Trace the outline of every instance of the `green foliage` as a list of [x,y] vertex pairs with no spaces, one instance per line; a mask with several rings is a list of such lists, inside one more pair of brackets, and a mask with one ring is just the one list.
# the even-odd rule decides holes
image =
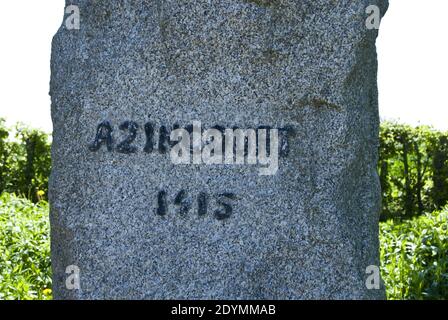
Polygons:
[[407,125],[386,122],[381,125],[380,140],[380,148],[379,171],[382,190],[382,219],[397,217],[408,218],[428,212],[441,209],[448,201],[448,133],[440,132],[424,126],[415,128]]
[[[382,274],[387,290],[388,299],[448,299],[448,207],[443,211],[436,212],[402,222],[391,220],[380,224]],[[34,204],[28,200],[18,198],[8,194],[3,194],[0,198],[0,299],[51,299],[51,284],[48,206],[44,201]]]
[[51,299],[50,251],[48,207],[47,203],[42,201],[37,204],[33,204],[29,200],[23,199],[5,193],[0,196],[0,299]]
[[9,133],[4,123],[4,119],[0,118],[0,195],[3,190],[5,190],[8,184],[9,174],[9,165],[8,161],[10,152],[8,143]]
[[4,120],[0,118],[0,193],[5,192],[14,193],[25,197],[35,202],[46,198],[48,187],[48,178],[50,174],[51,162],[49,136],[44,132],[34,129],[30,129],[22,125],[17,125],[14,131],[5,127]]
[[401,222],[391,220],[381,223],[380,228],[382,274],[386,286],[388,299],[448,299],[448,206],[446,209]]
[[[414,127],[388,122],[381,125],[379,171],[383,195],[382,220],[388,220],[381,223],[381,249],[382,271],[389,299],[448,299],[448,208],[439,212],[448,201],[448,133],[436,131],[428,127]],[[4,119],[0,119],[0,195],[4,192],[13,193],[32,200],[21,199],[5,193],[0,196],[0,299],[51,299],[51,289],[49,247],[48,205],[44,201],[47,196],[49,174],[51,165],[49,136],[43,132],[18,125],[13,131],[5,126]],[[423,214],[435,210],[434,214]]]

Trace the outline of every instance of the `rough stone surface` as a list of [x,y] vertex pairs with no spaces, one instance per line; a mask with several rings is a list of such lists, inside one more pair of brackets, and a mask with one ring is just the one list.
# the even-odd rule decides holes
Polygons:
[[[378,225],[380,189],[376,171],[379,123],[376,80],[377,66],[375,43],[378,31],[365,28],[367,5],[378,5],[384,14],[387,0],[293,0],[251,1],[247,0],[139,1],[73,0],[66,3],[78,5],[81,13],[80,30],[68,30],[63,24],[53,40],[51,94],[54,129],[53,144],[53,166],[50,186],[52,253],[54,296],[58,299],[204,299],[367,299],[384,297],[384,290],[366,290],[366,266],[379,264]],[[256,165],[173,165],[168,154],[162,154],[157,146],[159,127],[191,124],[193,120],[202,122],[204,127],[255,128],[264,125],[276,128],[289,127],[288,154],[281,158],[278,172],[271,176],[261,176]],[[66,289],[66,267],[71,265],[80,267],[80,290]],[[93,145],[98,124],[106,121],[112,126],[112,140],[102,139],[97,151]],[[124,121],[136,121],[138,128],[130,149],[121,143],[131,131]],[[154,150],[146,149],[145,126],[149,121],[155,129]],[[214,211],[227,209],[227,204],[232,206],[232,215],[224,220]],[[208,195],[207,213],[199,209],[203,193]]]

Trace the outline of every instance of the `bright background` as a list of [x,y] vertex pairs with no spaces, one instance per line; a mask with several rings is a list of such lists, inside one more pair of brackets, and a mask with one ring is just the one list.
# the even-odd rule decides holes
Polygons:
[[[378,43],[379,65],[380,114],[383,119],[393,119],[412,124],[428,124],[440,129],[448,130],[448,105],[446,94],[448,87],[448,8],[448,0],[390,0],[390,8],[382,23]],[[3,1],[0,8],[0,117],[6,117],[9,125],[19,121],[51,132],[49,87],[50,71],[49,61],[52,37],[62,22],[64,7],[64,0],[23,1]]]

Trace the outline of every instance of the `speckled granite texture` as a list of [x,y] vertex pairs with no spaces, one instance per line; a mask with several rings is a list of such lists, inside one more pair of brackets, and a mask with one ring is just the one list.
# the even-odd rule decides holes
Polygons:
[[[366,6],[373,4],[386,12],[387,0],[295,0],[251,1],[245,0],[146,1],[73,0],[66,3],[78,5],[81,13],[80,30],[67,30],[63,25],[53,39],[51,92],[54,129],[53,160],[50,188],[52,252],[54,296],[58,299],[373,299],[384,297],[384,290],[366,290],[366,266],[379,264],[378,233],[380,190],[376,169],[378,141],[377,68],[375,41],[378,31],[365,28]],[[257,166],[203,165],[174,165],[159,143],[164,144],[163,131],[177,125],[186,126],[200,120],[205,127],[244,128],[288,128],[288,152],[281,157],[278,172],[272,176],[259,176]],[[68,290],[65,285],[69,264],[80,267],[80,290]],[[100,122],[99,138],[95,147],[95,136]]]

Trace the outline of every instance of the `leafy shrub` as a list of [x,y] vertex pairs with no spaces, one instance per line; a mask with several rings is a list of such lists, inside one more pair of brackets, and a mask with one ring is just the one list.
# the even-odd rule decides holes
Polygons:
[[23,199],[5,193],[0,196],[0,299],[51,299],[51,293],[50,256],[49,227],[48,206],[46,202],[41,202],[37,204],[33,204],[29,200]]
[[408,218],[441,209],[448,202],[448,132],[441,132],[425,126],[413,127],[407,125],[388,122],[383,122],[381,126],[380,137],[379,171],[382,190],[382,220],[395,217],[404,217]]
[[39,130],[29,128],[21,124],[16,125],[15,129],[7,128],[3,119],[0,118],[0,194],[4,192],[13,193],[27,198],[35,202],[46,198],[48,187],[48,180],[50,173],[51,164],[50,139],[49,135]]
[[391,220],[380,223],[381,258],[382,268],[382,275],[386,285],[388,299],[448,299],[448,206],[445,210],[436,212],[401,222]]

